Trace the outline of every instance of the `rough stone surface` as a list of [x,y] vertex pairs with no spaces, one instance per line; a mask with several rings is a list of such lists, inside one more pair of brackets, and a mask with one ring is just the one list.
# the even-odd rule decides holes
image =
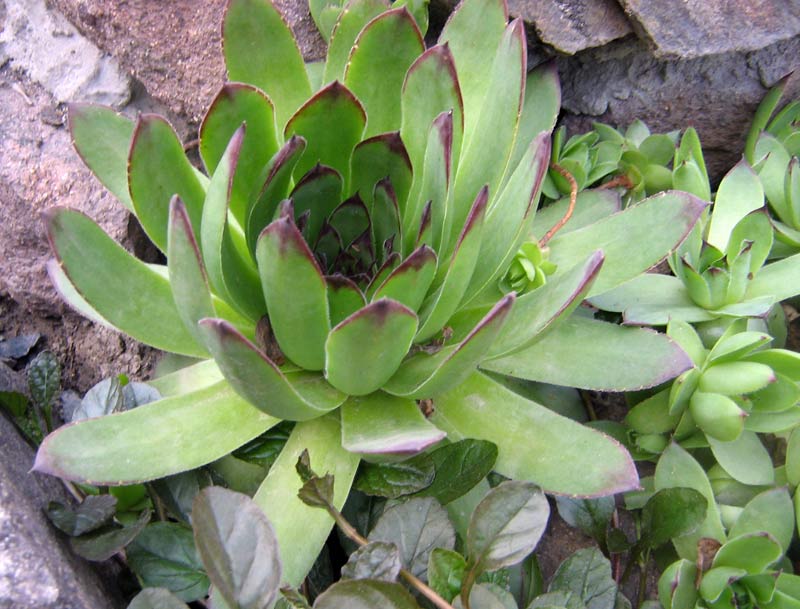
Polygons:
[[104,585],[90,565],[73,554],[60,534],[50,525],[43,511],[49,501],[68,502],[62,486],[55,478],[29,473],[33,460],[33,451],[18,435],[14,427],[4,416],[0,416],[0,454],[4,455],[0,463],[0,609],[112,609],[123,605],[117,593]]
[[[224,65],[222,57],[220,27],[226,0],[171,0],[167,2],[154,2],[150,0],[131,0],[122,3],[117,0],[52,0],[54,4],[96,45],[114,56],[127,71],[143,83],[149,94],[166,105],[174,112],[198,124],[210,102],[224,81]],[[325,47],[303,3],[292,0],[275,2],[291,25],[308,60],[324,57]]]
[[[800,36],[791,40],[776,43],[758,51],[743,53],[731,53],[688,60],[669,60],[656,58],[642,41],[620,41],[566,58],[560,58],[558,63],[562,86],[562,106],[565,112],[563,119],[572,134],[588,128],[596,120],[623,127],[639,117],[654,131],[662,132],[694,126],[698,131],[705,150],[710,173],[717,179],[736,162],[742,153],[745,136],[757,106],[770,87],[788,73],[800,67]],[[800,96],[800,83],[796,81],[787,88],[786,99]]]
[[631,33],[632,29],[624,13],[617,2],[613,0],[508,0],[509,11],[512,16],[522,18],[534,28],[540,40],[544,43],[563,53],[572,54],[585,49],[601,46]]
[[4,28],[0,34],[0,56],[10,60],[12,67],[26,71],[32,79],[40,83],[51,92],[58,102],[81,100],[116,106],[123,106],[130,97],[129,77],[122,72],[114,59],[102,53],[78,33],[76,29],[60,14],[48,10],[44,0],[5,0],[6,11]]
[[800,4],[795,0],[705,0],[701,2],[682,0],[620,0],[623,6],[637,28],[652,45],[657,55],[687,59],[695,57],[738,51],[758,50],[780,41],[787,40],[800,35]]

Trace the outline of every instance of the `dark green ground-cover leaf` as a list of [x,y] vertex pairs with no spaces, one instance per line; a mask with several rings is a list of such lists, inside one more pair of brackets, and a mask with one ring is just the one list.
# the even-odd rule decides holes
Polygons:
[[383,609],[415,609],[419,607],[412,597],[401,585],[387,582],[367,580],[351,580],[340,582],[332,586],[318,597],[314,605],[314,609],[375,609],[379,607]]
[[107,523],[115,514],[117,499],[110,495],[100,495],[94,496],[90,495],[74,510],[57,502],[49,502],[46,512],[51,521],[58,529],[71,536],[78,536],[95,530]]
[[108,559],[131,543],[141,532],[150,520],[151,514],[149,510],[144,510],[136,521],[128,526],[111,528],[110,530],[102,529],[93,532],[70,540],[70,544],[75,553],[88,560],[101,562]]
[[428,487],[433,482],[436,470],[434,462],[429,455],[423,454],[416,457],[397,463],[374,464],[364,462],[353,487],[367,494],[394,499],[420,491]]
[[208,594],[209,580],[197,554],[191,529],[181,525],[169,522],[157,522],[148,525],[131,544],[127,549],[128,564],[144,587],[158,587],[167,589],[186,602],[204,598]]
[[614,609],[617,593],[617,585],[612,577],[611,566],[608,560],[595,548],[586,548],[576,552],[562,563],[554,575],[549,587],[550,592],[560,591],[573,593],[581,598],[586,609]]
[[31,397],[37,405],[46,409],[50,407],[61,387],[61,369],[58,361],[54,354],[48,351],[43,351],[28,365],[27,372],[29,389]]
[[441,548],[435,548],[431,554],[429,559],[427,576],[429,585],[438,593],[449,602],[459,594],[467,567],[466,561],[462,555],[457,552]]
[[209,487],[198,494],[193,507],[193,519],[196,545],[211,581],[229,605],[243,609],[267,609],[277,594],[281,578],[281,567],[277,542],[273,528],[266,516],[248,496],[218,487]]
[[369,536],[369,541],[382,541],[394,543],[399,549],[403,566],[413,574],[424,579],[429,557],[434,548],[454,549],[455,541],[455,532],[448,518],[447,513],[434,498],[413,498],[406,502],[386,509]]
[[435,476],[432,483],[418,494],[435,497],[441,504],[445,505],[467,493],[491,471],[497,458],[497,446],[488,441],[471,439],[467,439],[445,445],[429,453],[428,457],[433,461],[435,469]]
[[615,502],[613,497],[604,497],[593,499],[583,499],[559,496],[556,499],[559,516],[571,526],[576,527],[588,535],[601,542],[605,541],[607,528],[611,521],[615,508]]
[[342,578],[360,580],[367,579],[391,582],[395,582],[402,566],[398,549],[396,544],[378,541],[374,541],[360,548],[352,554],[342,569]]
[[642,511],[642,527],[641,538],[643,543],[650,548],[655,548],[668,542],[671,538],[686,535],[695,531],[705,519],[708,503],[704,496],[695,489],[675,487],[662,489],[655,493],[647,502]]
[[126,609],[188,609],[188,606],[168,590],[163,588],[148,588],[143,590],[132,600]]
[[519,562],[534,550],[544,532],[549,516],[549,505],[542,491],[532,483],[517,481],[507,481],[496,487],[479,503],[474,512],[468,529],[466,543],[467,553],[474,570],[479,571],[492,571]]

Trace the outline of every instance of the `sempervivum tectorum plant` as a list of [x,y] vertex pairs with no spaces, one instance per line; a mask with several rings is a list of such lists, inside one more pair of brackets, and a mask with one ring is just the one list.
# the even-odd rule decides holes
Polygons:
[[[324,65],[305,66],[289,29],[268,0],[230,0],[224,19],[224,52],[230,79],[213,102],[200,128],[199,149],[205,172],[192,166],[172,128],[160,116],[142,115],[135,124],[104,107],[73,106],[69,116],[76,149],[102,182],[134,213],[151,239],[167,256],[167,265],[144,264],[120,248],[93,221],[78,212],[55,208],[47,218],[55,260],[50,273],[67,300],[89,317],[163,350],[203,360],[152,382],[163,398],[136,409],[70,425],[49,436],[39,451],[36,468],[67,478],[101,484],[121,484],[164,477],[218,460],[283,420],[296,421],[290,437],[255,497],[277,528],[286,580],[295,585],[305,576],[333,523],[326,513],[305,506],[296,496],[300,481],[293,466],[306,449],[316,470],[335,474],[335,502],[342,505],[362,456],[413,454],[449,436],[481,437],[500,445],[496,469],[504,475],[532,479],[549,491],[585,495],[611,494],[637,486],[637,475],[627,452],[611,438],[560,416],[508,388],[507,375],[569,384],[569,369],[588,371],[587,358],[619,372],[587,387],[624,389],[661,383],[691,365],[683,353],[663,335],[579,318],[558,335],[555,328],[595,286],[613,287],[657,263],[689,231],[703,205],[677,193],[603,219],[608,225],[581,227],[577,216],[552,242],[553,272],[545,284],[518,298],[499,287],[520,246],[530,238],[540,188],[549,158],[549,137],[558,109],[558,83],[551,65],[527,75],[522,22],[507,23],[507,9],[501,0],[468,0],[453,14],[436,45],[426,51],[416,22],[405,9],[388,10],[376,0],[352,0],[339,17]],[[622,245],[605,226],[637,235],[659,227],[641,252]],[[605,256],[589,241],[600,238],[609,245],[606,280],[597,277]],[[418,407],[422,399],[433,401],[433,416]],[[504,377],[476,372],[480,365]],[[549,346],[537,342],[548,330]]]

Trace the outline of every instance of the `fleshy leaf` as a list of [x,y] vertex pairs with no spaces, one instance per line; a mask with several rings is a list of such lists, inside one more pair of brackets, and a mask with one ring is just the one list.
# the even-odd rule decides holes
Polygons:
[[350,398],[343,406],[341,411],[342,427],[342,446],[351,452],[362,454],[393,454],[416,453],[441,440],[446,434],[427,421],[414,400],[393,396],[380,392],[358,398]]
[[511,293],[502,298],[478,323],[460,343],[442,349],[433,355],[421,352],[403,362],[397,372],[384,386],[384,390],[393,394],[420,399],[433,397],[466,379],[475,369],[501,330],[515,302],[515,295]]
[[278,544],[273,527],[262,510],[249,496],[219,487],[211,487],[201,491],[195,499],[192,508],[194,534],[198,552],[202,558],[211,582],[229,605],[242,609],[260,609],[270,606],[277,595],[281,580],[281,567]]
[[398,132],[382,133],[361,142],[354,149],[352,159],[352,182],[350,190],[351,194],[358,194],[372,215],[375,203],[373,199],[376,185],[387,177],[398,201],[406,202],[411,187],[412,177],[412,168],[406,148]]
[[346,397],[325,382],[321,375],[302,371],[284,373],[261,351],[246,339],[227,322],[216,319],[205,319],[200,324],[208,346],[227,380],[236,391],[256,407],[270,415],[284,420],[305,420],[318,417],[342,404]]
[[68,125],[74,146],[84,162],[107,189],[130,211],[134,211],[128,188],[128,170],[127,165],[129,148],[134,129],[134,123],[129,119],[104,106],[89,104],[71,103],[68,108]]
[[170,216],[167,249],[170,284],[178,313],[187,329],[199,343],[203,344],[203,338],[198,329],[197,322],[202,318],[216,316],[201,253],[184,204],[178,197],[174,197],[170,205]]
[[229,221],[229,212],[235,176],[241,154],[246,128],[243,124],[233,135],[210,181],[203,206],[201,230],[194,233],[200,235],[200,243],[204,261],[210,283],[216,293],[242,313],[254,321],[259,319],[265,311],[264,297],[261,290],[255,265],[248,255],[242,253],[234,241],[234,231]]
[[412,311],[397,301],[386,299],[380,299],[373,302],[344,320],[332,329],[325,344],[325,376],[332,385],[350,395],[365,395],[379,389],[395,372],[407,353],[417,329],[417,317]]
[[[297,494],[303,483],[295,468],[298,459],[304,450],[308,450],[312,468],[321,474],[330,473],[334,478],[334,505],[340,510],[349,492],[359,459],[341,447],[341,435],[339,422],[335,416],[326,416],[300,423],[295,426],[289,439],[254,498],[272,523],[278,540],[283,568],[283,581],[295,587],[304,580],[325,542],[334,524],[333,520],[325,510],[305,505]],[[301,521],[304,526],[296,526]]]
[[751,574],[759,574],[781,557],[782,551],[780,544],[766,532],[746,534],[730,540],[722,546],[716,554],[712,564],[712,568],[723,567],[730,567],[742,569]]
[[201,390],[163,399],[120,413],[66,425],[49,435],[39,448],[33,469],[68,479],[96,485],[121,485],[156,479],[198,467],[218,459],[277,424],[278,420],[263,413],[238,396],[227,383],[220,382]]
[[[406,73],[413,62],[424,50],[424,42],[415,21],[407,9],[403,7],[386,11],[371,21],[361,30],[351,52],[345,72],[345,84],[363,104],[368,116],[366,135],[370,136],[400,129],[400,107],[397,103]],[[387,40],[391,40],[392,53],[385,52]]]
[[[602,249],[605,256],[603,269],[590,291],[589,296],[601,294],[634,277],[653,266],[661,260],[684,239],[697,220],[707,204],[694,196],[681,192],[669,191],[649,198],[626,209],[584,228],[563,234],[557,234],[549,243],[551,249],[550,260],[557,265],[568,268],[584,260],[595,250]],[[641,247],[631,248],[630,243],[638,243]]]
[[795,524],[794,519],[794,510],[791,497],[785,487],[769,489],[757,495],[747,503],[729,532],[729,538],[734,539],[740,536],[760,532],[766,532],[773,536],[785,553],[791,542]]
[[589,496],[609,495],[638,487],[638,475],[629,454],[619,443],[605,435],[559,415],[540,405],[522,397],[480,373],[475,373],[461,385],[435,398],[432,420],[449,434],[451,440],[469,437],[491,441],[498,446],[499,454],[494,469],[505,476],[534,482],[550,493]]
[[463,105],[454,62],[449,47],[446,43],[432,47],[420,56],[409,69],[404,82],[401,95],[402,118],[400,132],[416,175],[421,174],[427,143],[427,130],[421,126],[429,127],[437,116],[444,112],[453,111],[452,155],[454,166],[457,166],[464,129]]
[[46,268],[49,279],[64,302],[74,310],[83,316],[97,324],[109,328],[114,327],[96,311],[83,297],[68,277],[57,259],[51,257],[46,264]]
[[273,220],[279,205],[287,196],[295,166],[305,151],[306,143],[302,137],[292,136],[286,143],[270,160],[264,169],[264,178],[261,190],[251,202],[251,207],[248,213],[246,228],[246,238],[249,251],[255,256],[257,239],[263,229]]
[[312,96],[291,118],[287,124],[283,134],[288,138],[293,135],[299,135],[305,138],[308,143],[302,158],[295,169],[294,175],[297,180],[318,163],[331,167],[340,173],[346,185],[350,183],[350,162],[353,149],[362,138],[367,119],[364,109],[353,93],[337,81],[335,81]]
[[289,359],[308,370],[321,370],[325,362],[324,345],[330,329],[326,282],[312,253],[291,218],[281,217],[268,226],[262,233],[257,246],[256,254],[271,324],[279,345]]
[[349,316],[367,304],[364,295],[355,283],[349,279],[341,275],[333,275],[326,278],[328,288],[327,292],[328,296],[331,324],[335,326]]
[[764,191],[759,178],[743,158],[734,168],[730,170],[722,180],[717,191],[713,211],[710,218],[707,240],[709,244],[722,251],[726,250],[731,233],[738,222],[751,212],[763,206],[764,200]]
[[170,124],[160,116],[145,113],[139,119],[132,136],[127,166],[129,190],[135,214],[148,236],[159,249],[166,251],[170,199],[177,194],[185,203],[195,233],[199,234],[205,191],[186,155],[181,142]]
[[222,88],[207,111],[200,128],[199,150],[208,174],[213,175],[224,154],[230,140],[243,123],[248,126],[237,165],[232,187],[230,207],[232,213],[242,227],[246,225],[249,200],[258,186],[258,178],[269,160],[278,150],[278,140],[275,123],[274,109],[271,100],[260,90],[252,86],[240,83],[227,83]]
[[327,218],[340,203],[343,189],[342,178],[335,170],[321,165],[317,165],[300,179],[290,195],[294,209],[295,220],[308,210],[310,214],[302,231],[307,242],[311,244],[315,242]]
[[570,314],[582,301],[600,270],[604,260],[602,251],[597,251],[590,256],[587,261],[550,278],[546,284],[518,298],[502,333],[492,346],[487,359],[505,355],[529,345],[551,326]]
[[293,113],[312,93],[302,56],[290,28],[274,5],[267,0],[233,0],[228,3],[223,22],[223,49],[229,80],[249,83],[266,92],[274,104],[278,128],[282,127]]
[[323,85],[336,80],[344,80],[345,69],[353,46],[357,37],[366,24],[386,10],[386,4],[378,0],[350,0],[341,14],[329,42],[323,78]]
[[[490,193],[497,193],[502,180],[507,171],[507,164],[512,151],[521,108],[526,70],[526,48],[523,22],[515,19],[506,29],[501,40],[490,71],[480,74],[482,89],[487,93],[480,107],[480,118],[476,121],[468,102],[467,86],[459,73],[465,104],[465,131],[464,142],[454,186],[454,210],[452,226],[461,228],[468,211],[466,204],[483,185],[488,184]],[[457,66],[461,65],[460,58],[451,42],[451,46]],[[476,37],[480,35],[477,31],[472,33],[471,42],[477,48]],[[484,9],[487,22],[493,15],[493,11]],[[526,192],[523,203],[530,203],[531,196]],[[528,165],[523,159],[519,166]],[[550,149],[542,141],[539,145]],[[493,205],[487,210],[492,213]]]
[[747,485],[770,485],[774,483],[774,472],[771,457],[756,433],[744,431],[735,440],[728,442],[719,441],[710,436],[707,437],[711,449],[718,463],[735,479]]
[[[569,219],[559,230],[561,235],[590,225],[620,211],[621,207],[620,195],[609,189],[579,191],[573,212]],[[533,222],[531,234],[535,239],[539,240],[566,215],[570,201],[568,196],[539,209]]]
[[[656,386],[676,376],[692,366],[692,362],[679,346],[667,337],[648,329],[624,327],[578,316],[572,316],[555,327],[538,342],[511,355],[485,362],[480,366],[484,369],[510,376],[560,385],[605,391],[631,391]],[[597,366],[597,362],[604,362],[602,367]]]
[[177,310],[167,278],[131,255],[115,242],[98,226],[82,213],[62,208],[53,208],[46,213],[49,240],[62,269],[77,292],[104,319],[120,330],[142,342],[163,350],[193,356],[205,356],[205,350],[188,332]]
[[391,273],[375,292],[372,298],[376,300],[384,297],[396,300],[413,311],[419,309],[436,272],[437,259],[434,250],[424,245],[415,251],[398,266]]
[[764,296],[772,297],[776,301],[781,301],[796,295],[800,292],[800,253],[767,265],[760,269],[748,287],[746,295],[748,299]]

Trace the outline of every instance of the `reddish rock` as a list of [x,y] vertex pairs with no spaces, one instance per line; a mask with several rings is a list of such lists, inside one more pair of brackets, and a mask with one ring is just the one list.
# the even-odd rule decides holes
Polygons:
[[750,51],[760,49],[780,41],[787,40],[800,35],[800,4],[795,0],[705,0],[700,2],[681,0],[621,0],[622,5],[637,28],[659,56],[687,59],[736,51]]
[[632,29],[623,11],[615,0],[509,0],[509,11],[512,16],[522,18],[534,28],[539,39],[544,43],[563,53],[572,54],[585,49],[601,46],[631,33]]

